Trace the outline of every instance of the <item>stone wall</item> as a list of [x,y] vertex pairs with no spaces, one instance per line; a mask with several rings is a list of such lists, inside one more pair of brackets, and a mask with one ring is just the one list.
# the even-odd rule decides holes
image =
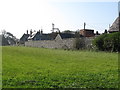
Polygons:
[[[62,39],[48,40],[34,41],[29,41],[25,42],[25,46],[34,47],[48,48],[57,48],[61,49],[59,48],[68,49],[73,49],[75,44],[75,38],[72,38],[68,39]],[[85,47],[87,47],[91,45],[92,44],[92,40],[95,38],[85,37],[87,38],[83,38],[85,42]]]
[[49,48],[65,48],[69,49],[73,48],[74,42],[75,39],[73,38],[69,39],[57,40],[49,40],[35,41],[29,41],[25,42],[25,46],[36,47]]
[[92,45],[92,41],[94,40],[94,37],[85,37],[84,39],[85,43],[85,47],[88,47]]

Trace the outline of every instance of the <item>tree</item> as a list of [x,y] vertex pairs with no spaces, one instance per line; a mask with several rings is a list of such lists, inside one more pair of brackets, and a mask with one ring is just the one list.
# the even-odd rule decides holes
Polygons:
[[105,29],[104,33],[107,33],[107,29]]
[[79,32],[75,32],[75,39],[74,48],[79,50],[80,49],[86,48],[85,47],[85,42],[84,37],[79,34]]
[[114,52],[119,51],[120,51],[120,32],[114,32],[116,33],[112,33],[107,36],[104,40],[104,46],[105,50],[110,50],[111,52],[116,51]]
[[66,33],[73,33],[73,31],[69,30],[66,30],[62,32]]
[[93,44],[94,45],[99,49],[97,50],[104,50],[104,46],[103,48],[104,43],[104,39],[107,35],[108,34],[105,34],[101,35],[94,39]]
[[96,35],[100,35],[98,31],[96,31]]
[[18,40],[14,35],[9,32],[7,32],[4,30],[3,29],[1,36],[0,34],[0,38],[2,43],[1,45],[3,46],[8,45],[12,45],[16,44],[16,43]]

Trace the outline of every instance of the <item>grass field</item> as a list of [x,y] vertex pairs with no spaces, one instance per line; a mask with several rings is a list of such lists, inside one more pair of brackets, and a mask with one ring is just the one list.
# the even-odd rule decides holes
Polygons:
[[3,48],[2,67],[3,70],[2,75],[2,79],[3,88],[118,88],[118,54],[116,53],[95,52],[85,51],[67,51],[63,50],[45,49],[38,48],[22,47],[3,47],[2,50]]

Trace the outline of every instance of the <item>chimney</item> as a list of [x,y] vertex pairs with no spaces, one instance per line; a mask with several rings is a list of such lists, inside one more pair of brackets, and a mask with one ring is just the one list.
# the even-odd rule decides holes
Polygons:
[[96,35],[98,35],[98,31],[96,31]]
[[43,31],[42,28],[40,33],[43,34]]
[[38,32],[40,33],[40,28]]
[[84,31],[85,29],[86,23],[84,21]]
[[30,35],[32,36],[32,28],[30,31]]
[[107,33],[107,29],[105,29],[104,33]]
[[52,32],[54,32],[54,24],[52,22]]
[[27,29],[27,33],[28,35],[28,31]]

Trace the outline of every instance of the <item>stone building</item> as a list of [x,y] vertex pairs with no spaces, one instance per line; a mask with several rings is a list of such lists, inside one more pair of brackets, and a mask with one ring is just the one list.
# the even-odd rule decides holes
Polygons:
[[67,33],[59,33],[56,38],[59,36],[61,39],[74,38],[75,38],[75,34]]
[[26,46],[34,47],[49,48],[57,48],[61,49],[59,48],[69,49],[73,49],[76,43],[76,41],[78,38],[82,38],[85,42],[86,43],[85,46],[91,45],[92,40],[88,37],[93,37],[94,35],[94,30],[86,29],[84,29],[79,32],[81,33],[69,33],[61,32],[63,33],[58,32],[54,32],[46,34],[44,34],[42,30],[40,32],[40,30],[36,32],[32,32],[31,30],[29,35],[27,30],[27,34],[25,34],[21,37],[20,42]]
[[28,41],[29,34],[22,34],[24,35],[20,38],[19,43],[22,44],[23,44],[27,41]]
[[[55,49],[59,48],[60,50],[60,48],[67,49],[72,49],[74,46],[75,39],[73,34],[63,33],[58,33],[54,39],[52,37],[52,40],[50,36],[50,38],[46,38],[46,40],[44,40],[41,38],[42,37],[38,35],[42,35],[41,34],[37,35],[39,36],[40,40],[36,40],[30,41],[25,42],[25,46],[35,47],[48,48],[57,48]],[[51,34],[47,34],[48,36]]]
[[120,23],[120,17],[118,17],[113,23],[111,27],[109,28],[108,32],[111,33],[120,31],[119,29]]
[[85,37],[94,37],[95,36],[94,31],[95,30],[87,29],[81,29],[80,32],[80,34],[84,36]]

